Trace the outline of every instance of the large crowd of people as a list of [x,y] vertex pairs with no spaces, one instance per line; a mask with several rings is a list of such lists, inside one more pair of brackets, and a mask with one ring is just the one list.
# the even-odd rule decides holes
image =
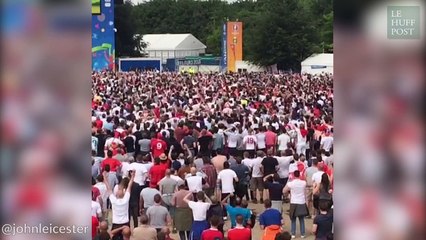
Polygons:
[[[181,240],[247,240],[252,239],[254,225],[259,225],[264,239],[288,239],[313,235],[319,240],[332,239],[333,217],[332,209],[333,203],[333,76],[326,74],[310,75],[304,74],[236,73],[224,74],[218,73],[126,72],[105,72],[92,73],[92,222],[94,239],[127,239],[144,240],[171,239],[171,233],[177,233]],[[305,218],[312,218],[314,224],[305,228]],[[256,205],[265,207],[261,214],[253,210]],[[290,225],[290,233],[283,230],[283,224]]]

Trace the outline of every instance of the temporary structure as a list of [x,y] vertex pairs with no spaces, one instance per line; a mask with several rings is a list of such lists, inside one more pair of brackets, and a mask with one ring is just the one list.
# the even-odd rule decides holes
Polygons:
[[323,53],[319,54],[314,54],[309,57],[303,61],[301,63],[301,72],[304,73],[314,74],[327,73],[333,73],[333,54],[327,53]]
[[191,34],[147,34],[143,35],[142,39],[147,45],[146,49],[144,49],[144,53],[150,58],[160,58],[164,65],[169,58],[179,58],[191,56],[198,56],[205,53],[206,46],[200,41]]

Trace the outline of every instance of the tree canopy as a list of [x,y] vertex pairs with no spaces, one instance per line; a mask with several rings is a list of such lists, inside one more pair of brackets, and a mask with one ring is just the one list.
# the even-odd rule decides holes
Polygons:
[[331,0],[259,0],[255,1],[243,0],[230,4],[225,1],[215,0],[206,1],[186,0],[152,0],[138,5],[133,5],[129,2],[116,6],[116,26],[118,30],[116,37],[118,56],[123,55],[130,56],[136,54],[134,50],[138,43],[131,37],[135,34],[191,33],[207,46],[206,52],[219,56],[221,48],[221,31],[222,25],[226,20],[243,22],[243,39],[244,59],[263,66],[277,64],[279,69],[288,69],[299,70],[301,61],[312,54],[322,52],[333,52],[333,4]]

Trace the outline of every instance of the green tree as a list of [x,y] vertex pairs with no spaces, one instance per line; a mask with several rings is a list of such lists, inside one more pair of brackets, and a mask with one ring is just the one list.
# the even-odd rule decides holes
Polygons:
[[206,1],[186,0],[153,0],[139,5],[124,4],[116,9],[117,43],[117,55],[135,55],[135,48],[143,48],[145,45],[137,46],[138,41],[133,38],[134,34],[191,33],[207,46],[206,52],[219,55],[221,51],[222,24],[228,19],[232,21],[238,20],[243,22],[243,59],[265,66],[277,64],[279,69],[288,69],[299,70],[300,62],[313,53],[323,52],[333,52],[333,2],[329,0],[274,0],[240,1],[230,4],[225,1],[215,0]]
[[115,28],[117,29],[115,41],[116,47],[116,56],[119,57],[125,56],[136,57],[141,56],[140,51],[141,50],[146,47],[146,44],[142,43],[139,38],[135,37],[135,30],[132,21],[132,9],[133,7],[129,0],[124,3],[125,4],[115,5]]

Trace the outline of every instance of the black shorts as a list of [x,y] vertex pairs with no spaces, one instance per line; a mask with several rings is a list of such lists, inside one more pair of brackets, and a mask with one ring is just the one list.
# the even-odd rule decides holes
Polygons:
[[251,158],[254,158],[256,153],[256,150],[245,150],[249,153],[249,157]]
[[228,154],[231,156],[237,156],[238,152],[237,148],[228,148]]

